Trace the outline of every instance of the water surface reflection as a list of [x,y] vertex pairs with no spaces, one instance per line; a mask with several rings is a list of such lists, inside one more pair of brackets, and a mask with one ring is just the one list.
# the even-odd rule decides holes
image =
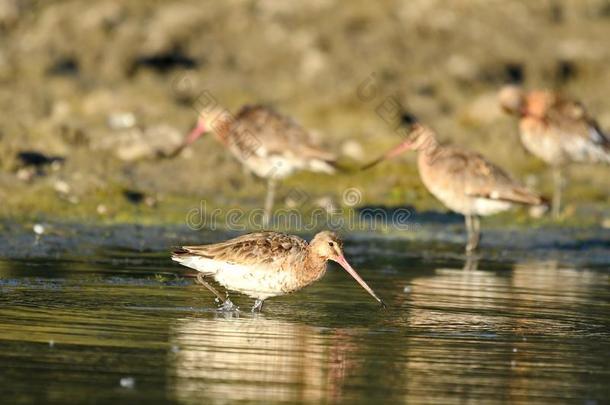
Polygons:
[[263,315],[254,317],[250,316],[234,317],[220,315],[214,319],[181,319],[171,328],[170,340],[179,350],[172,362],[173,370],[172,387],[180,400],[187,403],[206,397],[223,398],[229,401],[242,401],[254,399],[265,402],[271,401],[292,402],[296,401],[317,402],[329,395],[335,399],[341,399],[341,390],[346,373],[351,366],[348,359],[356,347],[350,341],[350,336],[340,330],[325,331],[311,326],[267,319]]
[[[175,401],[187,404],[244,401],[304,403],[351,401],[378,402],[535,401],[605,402],[609,397],[610,329],[610,282],[607,269],[579,267],[552,260],[512,262],[457,255],[414,254],[393,242],[375,241],[375,250],[366,250],[368,241],[354,243],[350,253],[359,270],[391,307],[383,312],[343,272],[330,270],[324,280],[297,294],[272,300],[263,315],[217,313],[211,298],[190,280],[172,277],[164,255],[112,251],[111,255],[82,259],[0,261],[0,395],[23,398],[22,402],[77,401],[104,402]],[[130,389],[119,384],[124,377],[132,377],[136,383]],[[235,296],[237,303],[247,307],[248,301]],[[158,273],[171,276],[164,280],[156,277]]]

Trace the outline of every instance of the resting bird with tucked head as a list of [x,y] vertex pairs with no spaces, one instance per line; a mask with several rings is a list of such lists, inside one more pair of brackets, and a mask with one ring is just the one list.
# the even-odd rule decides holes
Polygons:
[[526,150],[543,161],[552,168],[553,174],[554,189],[552,205],[552,213],[555,218],[559,217],[561,208],[562,170],[571,163],[610,163],[610,137],[602,132],[598,124],[588,113],[583,105],[576,101],[568,99],[555,92],[547,91],[532,91],[528,93],[518,86],[508,84],[499,91],[499,101],[503,110],[519,118],[519,133],[521,141]]

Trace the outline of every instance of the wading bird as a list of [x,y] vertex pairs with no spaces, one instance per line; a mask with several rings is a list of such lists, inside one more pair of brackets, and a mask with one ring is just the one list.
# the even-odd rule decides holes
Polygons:
[[543,199],[511,178],[506,172],[486,159],[482,155],[453,146],[440,145],[436,139],[435,133],[430,129],[416,122],[404,141],[379,158],[362,168],[365,169],[373,166],[382,161],[396,156],[407,150],[414,150],[418,152],[418,167],[421,180],[432,194],[450,209],[465,216],[465,223],[468,236],[466,252],[473,251],[478,245],[480,238],[480,229],[479,216],[485,216],[508,210],[513,204],[540,205]]
[[563,168],[572,162],[587,163],[610,163],[610,138],[601,131],[595,120],[590,117],[583,105],[575,101],[562,98],[559,94],[549,91],[532,91],[527,93],[518,86],[509,85],[500,89],[499,98],[501,107],[507,112],[519,117],[519,131],[521,142],[530,153],[539,158],[552,168],[554,188],[552,204],[552,213],[554,218],[559,218],[561,207],[562,175]]
[[178,151],[192,143],[205,133],[212,132],[220,143],[227,148],[246,168],[257,176],[267,180],[267,193],[264,206],[263,225],[268,226],[275,196],[276,182],[302,170],[334,174],[336,156],[317,147],[312,141],[310,133],[293,120],[265,106],[244,106],[235,116],[222,108],[211,108],[201,112],[197,124],[187,137]]
[[197,246],[185,246],[172,252],[172,260],[198,271],[198,281],[209,289],[224,303],[225,298],[204,280],[203,276],[209,276],[229,290],[237,291],[256,299],[252,311],[261,311],[265,299],[295,292],[318,280],[325,274],[328,260],[337,262],[370,294],[385,308],[383,302],[349,264],[343,255],[342,242],[334,232],[324,231],[315,235],[310,243],[296,236],[275,232],[263,232],[247,234],[221,243]]

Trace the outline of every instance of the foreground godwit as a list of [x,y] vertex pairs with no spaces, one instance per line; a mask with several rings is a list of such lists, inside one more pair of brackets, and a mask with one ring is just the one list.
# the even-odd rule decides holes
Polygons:
[[256,175],[267,180],[267,193],[264,207],[263,226],[268,224],[274,200],[276,181],[287,177],[299,170],[304,170],[334,174],[336,156],[319,148],[313,142],[309,133],[293,120],[267,107],[255,105],[245,106],[234,116],[222,108],[211,108],[201,112],[196,126],[187,137],[181,148],[190,144],[207,132],[213,132],[216,138],[250,171]]
[[554,218],[558,218],[560,214],[562,179],[562,168],[572,162],[589,163],[610,163],[610,138],[601,131],[595,120],[590,117],[583,105],[575,101],[562,98],[559,94],[548,91],[532,91],[526,94],[519,86],[509,85],[502,88],[499,94],[500,104],[504,110],[519,117],[519,132],[522,143],[526,149],[552,167],[554,188],[552,204],[552,213]]
[[342,242],[334,232],[324,231],[317,234],[310,243],[296,236],[273,232],[263,232],[247,234],[221,243],[196,246],[185,246],[174,251],[171,259],[187,267],[197,270],[199,282],[210,289],[224,303],[223,296],[203,280],[203,276],[211,276],[220,284],[227,288],[247,295],[257,300],[251,311],[261,310],[265,299],[298,291],[321,278],[325,273],[328,259],[337,262],[370,294],[385,307],[383,302],[348,263],[343,254]]
[[450,146],[444,146],[439,144],[432,130],[420,124],[414,124],[406,140],[379,158],[363,168],[368,168],[386,159],[394,157],[407,150],[418,150],[418,167],[420,176],[427,189],[448,208],[465,216],[465,222],[468,235],[466,249],[469,253],[478,246],[480,235],[479,216],[487,216],[509,209],[514,203],[521,204],[537,205],[542,203],[541,197],[528,190],[510,177],[506,172],[477,153]]

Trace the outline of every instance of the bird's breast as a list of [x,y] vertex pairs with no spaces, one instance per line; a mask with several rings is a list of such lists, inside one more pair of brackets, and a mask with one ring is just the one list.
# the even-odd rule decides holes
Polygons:
[[291,175],[297,170],[301,169],[298,161],[286,155],[276,154],[266,155],[262,149],[250,150],[241,150],[237,148],[231,148],[233,155],[250,171],[259,177],[264,178],[269,178],[282,179]]
[[232,290],[260,299],[265,299],[270,297],[288,294],[303,288],[320,278],[324,273],[323,271],[315,274],[306,272],[301,268],[282,267],[258,265],[254,266],[235,265],[230,267],[226,267],[216,273],[214,277],[216,281],[228,289]]
[[559,134],[554,127],[547,125],[539,119],[529,117],[522,120],[520,126],[520,135],[523,146],[532,154],[548,164],[561,164],[566,159],[562,149],[561,140]]

